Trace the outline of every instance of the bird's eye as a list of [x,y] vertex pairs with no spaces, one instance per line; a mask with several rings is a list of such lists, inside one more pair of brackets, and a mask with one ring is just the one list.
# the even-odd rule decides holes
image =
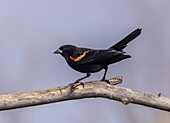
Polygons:
[[62,51],[64,48],[62,47],[58,48]]

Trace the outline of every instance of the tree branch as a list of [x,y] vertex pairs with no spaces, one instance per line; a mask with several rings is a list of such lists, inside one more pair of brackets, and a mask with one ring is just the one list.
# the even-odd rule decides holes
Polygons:
[[114,86],[116,84],[118,84],[122,82],[122,78],[121,77],[117,77],[109,80],[109,82],[112,84],[108,84],[104,82],[98,81],[86,82],[84,88],[80,85],[76,87],[76,90],[72,91],[71,86],[63,86],[40,90],[14,94],[2,95],[0,97],[0,110],[6,110],[19,108],[38,105],[56,102],[60,102],[62,101],[78,99],[87,98],[101,97],[122,102],[124,104],[132,103],[146,106],[170,112],[170,99],[159,95],[156,95],[138,91],[133,90],[126,88]]

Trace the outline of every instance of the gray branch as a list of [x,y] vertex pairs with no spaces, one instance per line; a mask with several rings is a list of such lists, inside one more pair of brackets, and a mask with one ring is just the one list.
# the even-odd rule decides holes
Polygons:
[[83,89],[82,85],[77,86],[75,90],[73,91],[72,92],[71,86],[63,86],[40,90],[14,94],[2,95],[0,97],[0,110],[6,110],[19,108],[31,106],[40,105],[49,103],[58,102],[77,99],[89,98],[100,97],[119,101],[123,103],[123,104],[127,104],[132,103],[146,106],[170,112],[170,99],[165,97],[163,97],[159,94],[160,95],[156,95],[138,91],[133,90],[126,88],[114,86],[116,84],[118,84],[122,82],[122,78],[121,77],[117,77],[109,80],[110,84],[105,83],[107,82],[96,81],[86,82],[84,87]]

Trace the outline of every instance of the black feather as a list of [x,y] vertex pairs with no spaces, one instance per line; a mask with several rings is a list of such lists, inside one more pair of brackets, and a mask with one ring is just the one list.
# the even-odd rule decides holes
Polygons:
[[141,34],[141,30],[143,29],[138,29],[140,28],[137,29],[124,38],[120,41],[108,49],[114,49],[118,51],[122,51],[127,45],[127,44]]

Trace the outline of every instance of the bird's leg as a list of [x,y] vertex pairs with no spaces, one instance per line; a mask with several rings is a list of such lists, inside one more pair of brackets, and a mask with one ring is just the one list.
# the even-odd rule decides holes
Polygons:
[[104,75],[102,79],[100,80],[102,81],[104,81],[109,84],[111,83],[109,81],[105,79],[108,68],[107,66],[103,69],[105,69]]
[[79,79],[74,82],[76,83],[80,83],[78,82],[84,79],[87,78],[91,75],[91,73],[87,73],[86,76]]
[[105,69],[104,75],[101,81],[104,81],[105,79],[106,74],[108,69],[108,67],[103,68]]
[[[70,84],[73,91],[77,86],[82,85],[84,89],[84,83],[78,81],[84,80],[82,79],[88,78],[91,74],[92,73],[87,73],[86,76],[81,78],[77,80],[73,83],[69,84],[69,86]],[[78,84],[74,86],[74,84],[76,84],[77,83],[81,83],[79,84]]]

